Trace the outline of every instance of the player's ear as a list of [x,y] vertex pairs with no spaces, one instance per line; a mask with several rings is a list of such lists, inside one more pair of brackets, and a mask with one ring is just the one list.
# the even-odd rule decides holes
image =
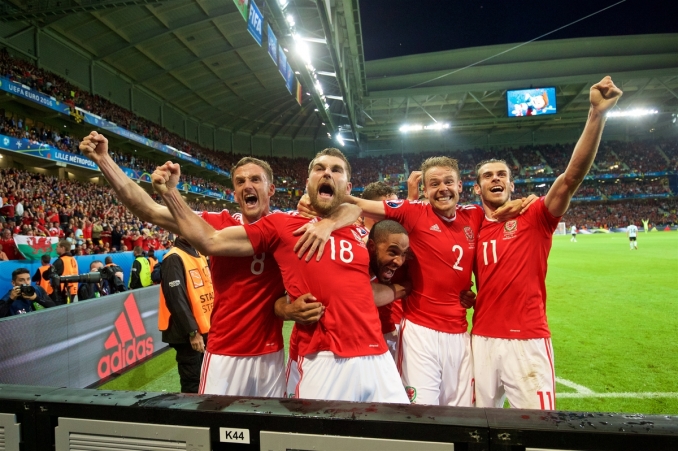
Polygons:
[[[480,187],[476,182],[473,187],[476,195],[480,195],[481,193],[481,189]],[[512,186],[512,192],[513,190],[513,184],[511,184]]]
[[376,252],[376,244],[373,239],[368,239],[367,243],[367,247],[369,252],[372,253]]
[[514,182],[511,181],[510,184],[510,192],[513,193],[514,191]]
[[272,182],[271,184],[270,182],[268,192],[268,196],[271,197],[274,195],[275,191],[275,186]]
[[352,188],[352,183],[350,182],[347,183],[346,194],[349,195],[350,195]]

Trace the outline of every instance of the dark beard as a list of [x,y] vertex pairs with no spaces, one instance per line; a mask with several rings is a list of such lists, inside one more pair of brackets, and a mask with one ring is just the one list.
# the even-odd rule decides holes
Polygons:
[[321,216],[326,216],[332,213],[342,202],[342,197],[335,193],[332,201],[328,204],[320,204],[318,197],[318,191],[314,190],[309,190],[309,196],[311,205],[315,211],[317,213]]

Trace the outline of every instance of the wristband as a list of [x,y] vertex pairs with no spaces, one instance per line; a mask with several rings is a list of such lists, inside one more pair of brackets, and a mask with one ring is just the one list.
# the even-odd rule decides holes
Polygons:
[[189,336],[190,338],[194,338],[196,336],[197,332],[197,330],[196,330],[189,332]]

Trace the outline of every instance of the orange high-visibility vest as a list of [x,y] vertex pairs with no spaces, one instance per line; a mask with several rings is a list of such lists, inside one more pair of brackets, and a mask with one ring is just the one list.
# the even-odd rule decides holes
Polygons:
[[[186,290],[194,317],[198,325],[198,331],[202,334],[208,333],[210,326],[210,320],[214,299],[214,292],[211,277],[206,258],[201,255],[195,257],[175,247],[165,254],[165,259],[172,254],[177,254],[181,259],[184,267]],[[167,306],[164,292],[161,288],[158,317],[158,324],[159,330],[163,331],[168,329],[171,314]]]
[[[78,267],[77,262],[73,256],[67,255],[60,256],[63,263],[64,270],[61,276],[78,275]],[[77,295],[78,283],[69,283],[69,289],[71,296]],[[61,290],[63,291],[66,284],[61,283]]]
[[50,267],[51,269],[51,265],[45,265],[38,268],[40,275],[40,280],[38,284],[38,285],[44,289],[49,296],[53,293],[53,288],[49,280],[44,280],[44,274]]

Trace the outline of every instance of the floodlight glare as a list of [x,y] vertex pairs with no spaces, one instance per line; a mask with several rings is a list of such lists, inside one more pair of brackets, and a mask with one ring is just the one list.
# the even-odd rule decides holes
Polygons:
[[314,86],[315,86],[316,90],[321,97],[324,93],[322,87],[318,81],[317,80]]
[[424,126],[419,124],[409,125],[404,125],[399,128],[400,131],[404,133],[413,131],[430,130],[441,130],[450,128],[450,124],[446,123],[438,123],[440,122]]
[[608,112],[606,116],[609,117],[640,117],[649,115],[658,114],[658,110],[652,109],[644,109],[639,108],[635,109],[622,111],[621,110]]
[[311,62],[310,53],[308,47],[304,42],[300,40],[296,40],[296,51],[298,55],[306,65],[310,64]]
[[295,22],[294,17],[290,14],[289,13],[286,17],[286,19],[290,27],[294,27],[295,26]]
[[287,5],[287,0],[278,0],[279,6],[280,4],[281,9],[284,9]]
[[340,134],[338,133],[336,136],[336,138],[339,144],[343,147],[345,143],[344,142],[344,141]]

